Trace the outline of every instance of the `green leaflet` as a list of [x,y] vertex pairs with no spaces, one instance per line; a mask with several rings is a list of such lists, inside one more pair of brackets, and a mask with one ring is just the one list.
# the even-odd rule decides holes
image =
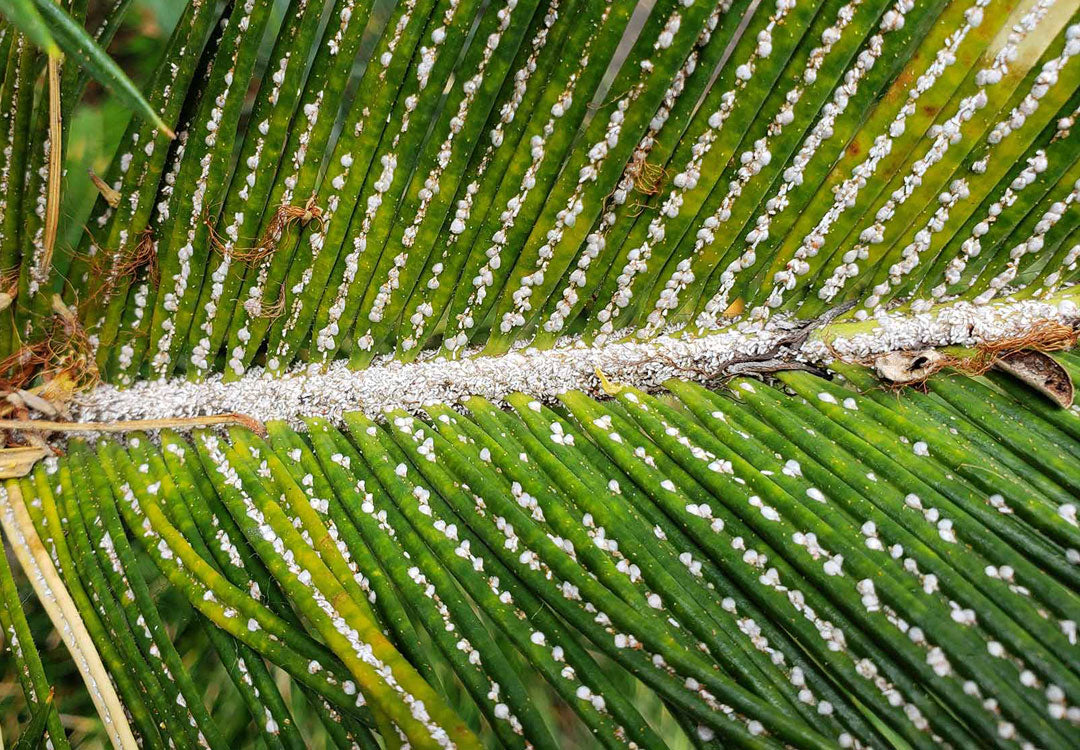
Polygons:
[[[235,644],[215,627],[207,628],[207,634],[247,706],[250,717],[267,728],[267,743],[275,747],[303,747],[303,742],[265,665],[255,651],[241,644]],[[164,474],[161,456],[148,454],[141,438],[136,438],[131,457],[113,448],[111,457],[104,449],[98,452],[113,485],[120,486],[131,483],[145,493],[147,484],[146,476],[137,470],[135,462],[156,462],[158,475]],[[204,559],[212,557],[178,496],[177,488],[170,477],[162,481],[164,494],[187,539],[197,548]],[[268,731],[276,725],[276,731]]]
[[166,631],[164,623],[152,599],[149,588],[136,566],[134,554],[124,533],[116,502],[104,471],[93,460],[93,455],[76,445],[72,455],[73,481],[78,497],[77,502],[100,564],[139,647],[147,661],[150,670],[164,674],[167,694],[177,705],[177,719],[186,724],[185,733],[212,748],[225,747],[225,739],[202,702],[200,694]]
[[137,730],[142,734],[145,743],[151,747],[163,747],[136,679],[124,668],[120,650],[110,639],[102,618],[90,603],[90,599],[75,566],[77,552],[67,544],[62,531],[61,506],[57,503],[55,493],[63,492],[63,484],[50,485],[48,474],[40,464],[34,471],[31,479],[21,480],[24,497],[35,497],[41,502],[27,504],[39,537],[51,550],[51,555],[65,581],[68,590],[80,611],[87,629],[106,666],[114,676],[114,681]]
[[74,59],[100,83],[112,91],[141,117],[150,121],[164,134],[170,138],[174,137],[174,133],[145,99],[140,91],[121,69],[98,44],[96,40],[57,3],[47,0],[6,0],[0,9],[9,19],[49,54],[55,56],[61,51]]
[[0,598],[3,602],[3,607],[0,611],[0,626],[4,630],[5,647],[13,654],[19,680],[30,711],[30,720],[22,729],[13,747],[23,750],[35,750],[45,746],[46,735],[54,747],[65,748],[70,747],[54,701],[54,688],[47,683],[41,658],[33,641],[32,633],[23,611],[20,597],[5,553],[0,556]]
[[[193,377],[205,374],[214,364],[210,356],[220,346],[233,319],[246,319],[251,326],[267,326],[273,320],[275,303],[284,302],[285,287],[276,288],[272,279],[261,280],[267,299],[258,301],[259,309],[249,311],[256,303],[248,300],[235,312],[230,305],[242,288],[244,277],[257,269],[261,277],[271,259],[258,257],[276,245],[296,246],[289,225],[282,226],[280,212],[285,204],[307,205],[314,193],[314,179],[322,161],[314,153],[309,161],[306,154],[310,141],[328,137],[335,123],[322,108],[346,87],[353,59],[364,36],[370,8],[347,1],[334,4],[337,25],[328,25],[319,37],[322,7],[312,3],[278,36],[271,57],[278,67],[268,85],[263,87],[252,115],[260,125],[247,134],[234,177],[241,189],[230,190],[216,230],[222,246],[209,259],[197,307],[176,322],[182,332],[187,330]],[[314,46],[319,49],[310,69],[304,67],[307,51]],[[291,163],[277,160],[281,153],[292,153]],[[331,216],[328,208],[318,221],[320,228]],[[290,123],[299,123],[302,114],[304,127],[290,127]],[[186,343],[178,338],[175,347]]]
[[14,746],[15,750],[40,750],[44,747],[48,733],[47,721],[49,716],[53,711],[53,701],[54,695],[51,690],[48,695],[38,704],[34,708],[30,721],[20,735]]
[[34,0],[1,0],[0,5],[0,14],[23,33],[37,46],[53,57],[60,55],[60,49],[53,37],[48,26],[36,6]]

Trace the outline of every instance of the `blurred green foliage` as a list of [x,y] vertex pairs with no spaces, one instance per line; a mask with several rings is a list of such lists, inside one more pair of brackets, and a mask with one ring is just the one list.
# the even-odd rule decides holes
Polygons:
[[[71,120],[68,144],[65,156],[65,178],[60,241],[74,246],[78,240],[95,199],[95,193],[87,171],[103,174],[115,152],[131,114],[129,109],[108,95],[96,84],[91,81]],[[159,61],[159,56],[185,4],[174,0],[136,0],[128,11],[123,25],[107,50],[138,86],[145,87]],[[92,22],[104,13],[107,3],[96,0],[91,2],[89,14]]]

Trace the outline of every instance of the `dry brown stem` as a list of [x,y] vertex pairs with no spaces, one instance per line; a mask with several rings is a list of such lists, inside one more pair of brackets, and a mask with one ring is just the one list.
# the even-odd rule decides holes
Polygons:
[[245,427],[260,435],[266,435],[264,424],[252,417],[236,413],[227,413],[200,417],[92,422],[70,422],[50,420],[20,419],[8,419],[0,420],[0,430],[26,430],[41,433],[58,432],[62,433],[85,432],[118,433],[167,429],[192,429],[202,427],[233,424]]
[[36,270],[38,281],[43,282],[47,280],[52,266],[52,260],[58,233],[63,163],[62,154],[62,126],[61,115],[59,59],[50,55],[48,63],[49,141],[47,195],[43,242],[43,252]]

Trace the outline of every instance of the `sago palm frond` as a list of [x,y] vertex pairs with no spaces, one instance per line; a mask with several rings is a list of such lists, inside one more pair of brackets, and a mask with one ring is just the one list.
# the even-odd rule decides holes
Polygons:
[[[0,431],[0,525],[18,566],[0,560],[3,642],[0,731],[19,730],[17,746],[352,748],[1074,747],[1080,740],[1080,525],[1080,421],[1072,402],[1079,328],[1080,3],[1061,0],[186,0],[140,93],[105,52],[130,2],[0,2]],[[63,166],[85,86],[95,78],[134,109],[87,213]]]

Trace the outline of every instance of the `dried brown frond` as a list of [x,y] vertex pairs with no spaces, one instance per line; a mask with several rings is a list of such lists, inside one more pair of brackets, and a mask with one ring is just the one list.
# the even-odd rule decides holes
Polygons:
[[274,320],[281,316],[284,312],[286,305],[286,300],[284,284],[282,284],[279,292],[278,299],[272,304],[261,303],[261,306],[256,317]]
[[649,163],[647,159],[642,158],[631,167],[635,190],[643,194],[651,196],[660,193],[664,182],[667,178],[667,171],[661,166]]
[[1035,324],[1025,333],[1019,336],[1005,338],[984,342],[977,347],[977,365],[983,373],[992,366],[1000,358],[1026,350],[1033,350],[1046,353],[1074,348],[1080,336],[1080,331],[1070,325],[1054,321],[1044,320]]
[[234,246],[227,248],[211,226],[211,234],[214,247],[221,252],[227,252],[230,259],[251,265],[259,264],[275,252],[282,237],[291,226],[298,224],[304,228],[313,221],[317,221],[321,229],[323,218],[323,210],[315,204],[316,197],[313,193],[302,207],[284,203],[278,207],[262,235],[254,246],[245,248]]
[[60,391],[67,394],[92,388],[101,381],[92,346],[82,325],[75,313],[60,300],[59,296],[53,296],[53,315],[41,326],[38,339],[25,344],[0,362],[0,392],[9,393],[27,389],[31,382],[39,378],[46,383],[57,381],[64,383],[64,388],[45,396],[53,400]]
[[932,349],[906,352],[891,352],[859,360],[859,364],[873,367],[892,389],[924,385],[929,378],[945,369],[950,369],[969,376],[978,376],[984,374],[1002,361],[1022,352],[1032,351],[1046,353],[1074,348],[1080,338],[1080,331],[1070,325],[1054,321],[1046,320],[1037,322],[1021,335],[996,339],[978,344],[971,356],[961,356]]

